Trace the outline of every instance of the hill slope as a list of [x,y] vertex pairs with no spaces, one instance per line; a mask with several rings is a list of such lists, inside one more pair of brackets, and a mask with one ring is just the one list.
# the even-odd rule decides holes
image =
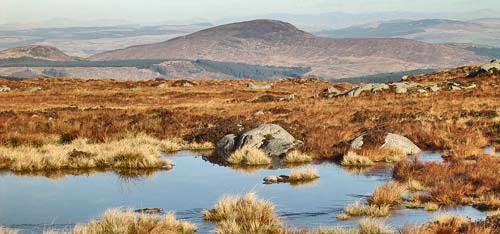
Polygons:
[[425,19],[423,20],[409,20],[389,21],[355,26],[342,29],[324,31],[317,33],[318,35],[339,38],[380,38],[395,37],[411,39],[434,43],[468,43],[481,44],[500,47],[500,19],[481,19],[470,21],[462,21],[439,19]]
[[318,37],[298,29],[292,25],[284,22],[271,20],[256,20],[219,26],[200,31],[189,35],[158,43],[131,47],[103,53],[90,57],[91,60],[165,59],[187,59],[192,60],[201,59],[228,62],[280,66],[300,66],[313,68],[309,74],[327,78],[339,78],[425,68],[432,68],[453,67],[465,64],[483,62],[485,58],[460,48],[425,43],[406,39],[387,38],[355,39],[338,39]]
[[46,60],[55,61],[72,61],[75,59],[69,56],[58,49],[54,47],[49,46],[33,45],[25,46],[12,48],[0,51],[0,59],[24,58],[23,57],[29,58]]

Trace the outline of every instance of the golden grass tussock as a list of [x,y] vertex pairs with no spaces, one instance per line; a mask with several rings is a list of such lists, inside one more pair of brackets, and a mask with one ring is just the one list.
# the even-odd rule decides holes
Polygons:
[[374,164],[374,162],[370,159],[367,157],[358,155],[353,151],[349,151],[343,158],[341,164],[344,166],[373,166]]
[[397,205],[401,203],[402,202],[403,194],[405,190],[404,186],[401,185],[396,182],[386,182],[376,188],[369,200],[370,205]]
[[427,203],[425,203],[424,206],[424,210],[427,211],[434,212],[432,211],[437,211],[439,209],[439,205],[435,203],[429,202]]
[[161,154],[163,146],[170,143],[169,141],[162,141],[143,134],[137,134],[119,140],[103,143],[91,144],[85,139],[77,139],[68,144],[50,144],[35,148],[27,146],[11,147],[0,146],[0,157],[9,161],[7,168],[16,171],[29,171],[50,170],[65,169],[120,168],[148,169],[157,168],[171,168],[173,164],[167,159],[162,159]]
[[19,230],[15,229],[6,228],[2,226],[0,226],[0,234],[18,234],[19,232]]
[[255,194],[250,193],[243,196],[227,196],[218,201],[213,209],[203,211],[203,216],[206,221],[211,221],[216,223],[216,233],[221,234],[259,233],[266,234],[281,233],[283,232],[282,221],[276,214],[272,203],[264,200],[258,199]]
[[312,157],[310,156],[309,155],[297,150],[295,150],[286,154],[286,155],[283,159],[284,162],[292,164],[293,163],[305,163],[312,162]]
[[163,216],[137,215],[130,211],[121,211],[116,209],[112,209],[105,212],[100,219],[90,221],[89,223],[76,225],[73,230],[72,234],[107,234],[112,233],[135,234],[143,234],[147,233],[152,234],[191,234],[196,233],[196,226],[190,223],[177,220],[174,215],[170,213]]
[[355,229],[347,229],[339,227],[319,227],[321,228],[314,229],[294,230],[287,230],[287,234],[359,234],[359,230]]
[[358,217],[362,216],[373,217],[385,217],[389,215],[390,211],[390,206],[388,205],[363,205],[359,203],[361,202],[356,202],[352,204],[351,204],[346,207],[345,206],[344,212],[345,214],[351,217]]
[[382,221],[373,219],[364,219],[360,221],[359,226],[359,234],[394,234],[395,232],[394,230],[383,223]]
[[426,187],[422,185],[422,183],[418,181],[413,179],[409,179],[407,183],[408,190],[412,192],[417,191],[424,191],[428,189]]
[[257,165],[262,165],[271,164],[272,161],[270,157],[266,155],[263,151],[257,148],[249,146],[243,146],[242,148],[238,149],[234,152],[228,157],[227,162],[231,164],[248,165],[248,166]]
[[290,175],[288,179],[290,182],[307,181],[318,179],[320,176],[317,170],[318,169],[310,168],[307,168],[303,169],[292,169]]

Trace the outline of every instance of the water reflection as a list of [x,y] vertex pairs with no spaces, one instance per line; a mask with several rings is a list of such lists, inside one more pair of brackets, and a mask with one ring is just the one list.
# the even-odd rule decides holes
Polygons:
[[[204,209],[212,207],[223,195],[256,192],[259,197],[273,202],[279,215],[283,216],[288,226],[301,227],[338,226],[355,226],[358,220],[338,222],[335,217],[346,205],[359,200],[365,200],[378,185],[391,177],[391,168],[384,163],[368,168],[343,168],[333,162],[315,162],[309,166],[317,169],[321,177],[311,183],[301,184],[283,184],[263,185],[262,180],[265,176],[289,174],[291,169],[280,165],[275,165],[253,168],[233,168],[218,164],[204,154],[199,152],[196,157],[190,152],[180,152],[174,156],[166,155],[177,165],[170,171],[142,170],[120,170],[116,171],[80,170],[24,174],[15,174],[8,172],[0,173],[0,223],[9,227],[20,228],[26,233],[40,233],[44,229],[67,229],[78,223],[97,217],[109,208],[120,207],[135,209],[154,207],[162,208],[166,211],[176,211],[176,216],[194,223],[199,227],[199,233],[209,233],[213,231],[213,224],[204,222],[200,213]],[[386,221],[394,226],[400,226],[406,223],[422,223],[434,217],[434,214],[419,210],[402,209],[389,216]],[[474,217],[484,217],[484,214],[470,207],[465,207],[456,211]]]

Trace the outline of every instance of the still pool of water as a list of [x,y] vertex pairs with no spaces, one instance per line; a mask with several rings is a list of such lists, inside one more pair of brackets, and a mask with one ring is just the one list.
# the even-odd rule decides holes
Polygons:
[[[168,211],[175,211],[178,218],[184,219],[196,224],[199,228],[199,233],[212,233],[215,226],[203,221],[200,212],[204,209],[211,208],[223,195],[255,192],[259,197],[272,201],[276,206],[276,210],[289,226],[300,227],[339,226],[354,226],[357,220],[338,222],[335,217],[346,205],[358,200],[363,201],[377,186],[390,178],[391,168],[381,168],[368,171],[358,170],[346,170],[333,163],[323,163],[308,166],[318,168],[321,178],[312,183],[300,186],[293,186],[289,184],[262,184],[262,179],[269,175],[289,174],[290,169],[257,170],[252,172],[233,169],[213,164],[189,152],[181,152],[170,158],[176,165],[173,170],[153,173],[140,179],[128,179],[111,172],[104,172],[87,175],[68,175],[58,179],[51,179],[44,177],[20,176],[5,172],[0,175],[0,225],[22,229],[24,233],[39,233],[44,229],[68,229],[77,223],[85,222],[92,218],[96,218],[109,208],[145,208],[158,207]],[[419,210],[400,209],[392,214],[385,221],[393,226],[399,226],[409,223],[423,223],[434,217],[438,213],[430,213]],[[445,211],[475,218],[484,218],[485,214],[469,207],[463,207]]]

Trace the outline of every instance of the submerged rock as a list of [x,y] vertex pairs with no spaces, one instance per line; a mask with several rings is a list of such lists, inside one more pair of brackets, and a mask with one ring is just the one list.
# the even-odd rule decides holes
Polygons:
[[263,179],[264,183],[265,184],[282,183],[288,182],[289,180],[289,176],[285,175],[282,175],[278,176],[267,176]]
[[[384,141],[379,143],[379,145],[374,145],[374,147],[383,149],[394,150],[401,152],[408,155],[413,155],[421,153],[421,149],[412,142],[412,141],[405,137],[397,134],[391,133],[387,133],[384,137]],[[351,143],[351,148],[355,150],[359,150],[363,148],[364,142],[365,134],[354,139]]]
[[269,156],[280,156],[285,154],[297,145],[297,141],[293,136],[280,126],[275,124],[263,124],[256,128],[239,135],[233,134],[229,134],[223,137],[217,144],[217,149],[220,155],[222,155],[226,160],[228,156],[236,150],[246,146],[259,149]]
[[146,208],[144,209],[140,209],[134,210],[135,213],[146,214],[158,214],[163,213],[163,209],[161,208]]

